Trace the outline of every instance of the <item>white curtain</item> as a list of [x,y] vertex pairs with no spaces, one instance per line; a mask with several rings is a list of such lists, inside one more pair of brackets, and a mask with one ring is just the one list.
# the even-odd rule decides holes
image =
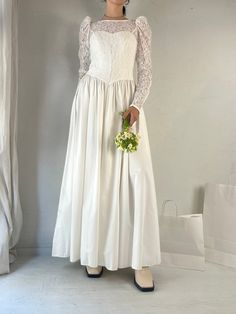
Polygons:
[[0,274],[2,274],[10,272],[9,264],[15,260],[17,254],[16,247],[22,227],[23,219],[18,188],[18,171],[17,148],[17,122],[18,66],[18,0],[0,0]]

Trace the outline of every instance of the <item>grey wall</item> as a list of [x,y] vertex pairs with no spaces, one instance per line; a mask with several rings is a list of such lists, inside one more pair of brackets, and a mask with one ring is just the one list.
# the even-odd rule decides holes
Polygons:
[[[232,0],[144,0],[132,0],[127,12],[130,18],[140,15],[147,15],[153,31],[153,83],[151,92],[145,104],[145,108],[154,168],[159,209],[164,199],[173,199],[177,202],[179,213],[194,213],[202,211],[204,183],[208,181],[226,183],[232,167],[236,172],[236,90],[235,86],[236,80],[236,1]],[[100,19],[104,12],[104,4],[99,0],[19,0],[19,79],[18,142],[20,192],[24,221],[19,247],[26,248],[34,247],[50,248],[55,224],[69,128],[69,121],[72,102],[78,81],[78,36],[79,24],[85,15],[89,15],[95,20]]]

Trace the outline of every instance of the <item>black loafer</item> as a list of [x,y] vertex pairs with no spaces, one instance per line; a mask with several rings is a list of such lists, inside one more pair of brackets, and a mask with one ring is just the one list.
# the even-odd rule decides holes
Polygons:
[[85,269],[88,277],[92,278],[96,278],[101,277],[101,276],[103,272],[103,265],[101,270],[100,273],[96,274],[92,274],[88,273],[87,268],[85,265]]
[[134,283],[136,287],[140,290],[144,292],[151,291],[153,291],[155,287],[154,282],[153,280],[153,286],[149,287],[141,287],[137,282],[135,278],[135,274],[134,276]]

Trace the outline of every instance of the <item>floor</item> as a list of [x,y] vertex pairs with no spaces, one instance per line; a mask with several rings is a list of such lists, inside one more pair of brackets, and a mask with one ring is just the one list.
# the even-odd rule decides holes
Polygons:
[[84,268],[79,262],[71,263],[65,258],[35,255],[18,256],[16,261],[11,265],[11,273],[0,276],[0,314],[33,314],[38,313],[43,314],[86,313],[113,314],[117,313],[128,314],[134,313],[151,314],[183,314],[188,313],[195,314],[236,314],[236,269],[206,262],[206,271],[190,270],[160,265],[151,268],[156,288],[153,292],[141,292],[133,285],[133,268],[128,268],[111,271],[105,269],[102,278],[87,278]]

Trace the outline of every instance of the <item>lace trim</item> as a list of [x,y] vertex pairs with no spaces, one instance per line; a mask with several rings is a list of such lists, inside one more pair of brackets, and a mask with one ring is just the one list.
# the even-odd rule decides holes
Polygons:
[[137,41],[136,63],[137,65],[137,81],[133,99],[131,105],[133,105],[140,110],[147,98],[149,94],[152,81],[152,70],[151,47],[152,32],[146,16],[140,16],[135,19],[127,20],[102,20],[94,22],[93,23],[90,16],[86,16],[81,23],[79,34],[79,48],[78,55],[80,63],[79,72],[79,79],[81,79],[88,70],[90,64],[90,60],[89,39],[91,31],[106,31],[114,33],[120,31],[129,31],[135,34]]

